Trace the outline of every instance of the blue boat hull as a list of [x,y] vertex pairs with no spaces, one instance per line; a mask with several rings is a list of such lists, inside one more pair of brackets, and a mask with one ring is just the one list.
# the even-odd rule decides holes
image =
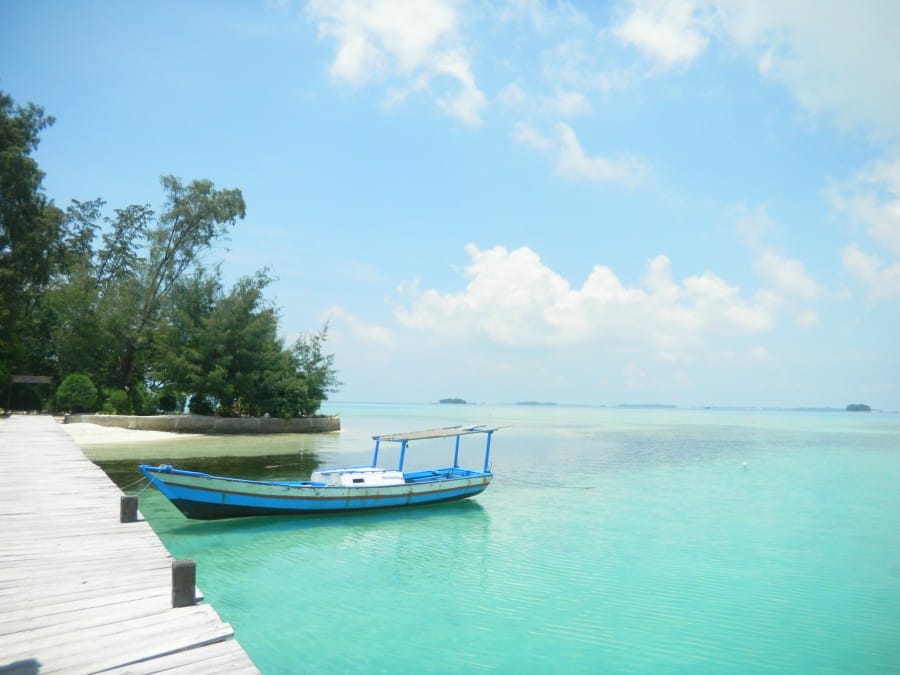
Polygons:
[[429,504],[459,500],[478,495],[486,489],[492,477],[491,473],[456,468],[430,472],[428,477],[409,473],[410,479],[406,484],[381,487],[340,487],[304,482],[277,482],[253,481],[214,476],[164,467],[142,465],[140,469],[163,494],[189,519],[210,520],[239,517],[347,512]]
[[169,499],[187,518],[198,520],[213,520],[243,517],[285,515],[297,515],[345,513],[354,511],[397,508],[403,506],[410,506],[439,503],[459,500],[474,496],[484,491],[485,485],[481,489],[464,494],[455,494],[450,496],[397,503],[385,503],[336,507],[298,508],[289,505],[281,506],[264,506],[217,503],[184,499]]

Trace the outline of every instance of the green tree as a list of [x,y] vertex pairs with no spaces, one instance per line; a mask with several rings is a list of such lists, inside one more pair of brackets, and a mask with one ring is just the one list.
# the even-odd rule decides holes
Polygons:
[[278,317],[275,308],[264,299],[264,290],[272,282],[265,270],[240,280],[226,296],[217,281],[199,275],[175,289],[169,321],[161,331],[160,369],[158,379],[171,383],[174,388],[189,392],[198,407],[212,400],[219,415],[249,414],[256,415],[267,413],[284,416],[293,416],[299,413],[300,394],[305,390],[291,355],[277,336]]
[[327,322],[318,333],[301,335],[295,342],[292,349],[296,364],[297,371],[305,383],[306,392],[301,404],[301,410],[304,415],[313,415],[317,413],[323,401],[327,400],[328,394],[337,391],[342,384],[338,378],[338,374],[334,366],[334,354],[324,354],[324,345],[327,339],[328,327]]
[[[139,399],[157,358],[157,335],[166,324],[171,295],[184,279],[207,273],[202,258],[246,211],[240,190],[217,190],[209,180],[196,180],[186,185],[170,175],[160,179],[167,199],[159,217],[147,205],[134,205],[115,210],[113,219],[101,216],[103,201],[74,202],[67,211],[62,230],[65,252],[63,270],[50,296],[54,320],[56,355],[61,372],[90,372],[106,389],[128,391],[131,409],[143,409]],[[95,253],[90,245],[100,231],[102,246]]]
[[55,122],[40,106],[29,104],[23,107],[15,106],[11,97],[0,91],[0,380],[15,370],[38,373],[48,373],[47,358],[48,344],[46,318],[43,311],[43,294],[56,267],[62,213],[43,195],[42,188],[43,175],[32,155],[38,146],[40,133]]
[[96,410],[97,398],[97,390],[90,378],[82,374],[71,374],[64,379],[56,393],[57,409],[73,412],[92,412]]
[[149,249],[147,257],[138,268],[136,297],[118,301],[117,306],[121,308],[131,301],[135,301],[119,352],[120,385],[132,391],[139,378],[143,378],[149,370],[149,362],[154,356],[154,340],[164,303],[180,280],[194,270],[202,269],[202,257],[238,218],[245,216],[245,204],[240,190],[216,190],[212,182],[207,180],[196,180],[185,186],[174,176],[165,176],[160,180],[167,195],[167,204],[156,225],[147,234]]
[[[277,336],[278,312],[263,296],[271,280],[265,270],[239,281],[227,295],[222,291],[219,268],[206,266],[203,258],[245,213],[244,197],[238,189],[218,190],[208,179],[184,183],[169,175],[161,178],[165,201],[158,216],[148,205],[130,205],[105,216],[103,200],[73,201],[65,211],[56,208],[42,193],[43,174],[32,157],[42,131],[54,122],[38,105],[16,107],[10,97],[0,91],[0,382],[14,371],[63,377],[77,372],[100,386],[109,409],[154,412],[158,409],[181,409],[187,396],[193,409],[215,406],[220,414],[271,414],[285,417],[316,413],[325,397],[339,386],[331,355],[323,354],[327,325],[319,333],[302,337],[288,350]],[[71,395],[64,388],[62,401]]]

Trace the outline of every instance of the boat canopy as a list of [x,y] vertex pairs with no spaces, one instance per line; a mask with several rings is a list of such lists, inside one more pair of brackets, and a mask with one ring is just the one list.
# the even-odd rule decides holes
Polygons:
[[411,432],[379,435],[373,437],[375,444],[372,466],[377,466],[380,445],[382,441],[389,442],[397,442],[401,444],[399,463],[397,470],[402,472],[407,448],[410,441],[452,437],[456,438],[453,467],[457,469],[459,460],[460,436],[482,433],[486,436],[484,457],[483,472],[488,474],[491,440],[492,434],[501,427],[490,428],[484,425],[464,426],[457,426]]
[[402,433],[386,434],[373,436],[373,440],[380,441],[399,442],[459,436],[478,433],[492,433],[500,428],[488,428],[484,425],[476,425],[467,427],[457,426]]

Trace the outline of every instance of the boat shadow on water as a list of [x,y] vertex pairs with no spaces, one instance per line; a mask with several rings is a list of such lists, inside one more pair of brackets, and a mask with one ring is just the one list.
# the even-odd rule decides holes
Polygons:
[[[140,462],[158,465],[164,464],[175,465],[189,464],[193,470],[212,473],[227,473],[259,480],[289,480],[301,476],[307,476],[321,465],[321,458],[314,452],[244,456],[197,457],[188,459],[159,456],[149,456],[140,460]],[[145,480],[137,466],[138,462],[133,459],[126,460],[109,460],[96,462],[117,485],[124,490]]]
[[467,499],[443,503],[419,505],[411,507],[392,507],[380,509],[370,509],[354,512],[315,513],[291,515],[261,516],[245,518],[236,518],[204,521],[200,520],[185,520],[181,523],[165,528],[171,535],[209,535],[251,532],[258,534],[296,530],[326,528],[350,529],[359,527],[374,528],[386,525],[393,526],[399,523],[419,524],[446,519],[464,520],[468,528],[478,524],[487,526],[490,517],[484,506],[472,499]]

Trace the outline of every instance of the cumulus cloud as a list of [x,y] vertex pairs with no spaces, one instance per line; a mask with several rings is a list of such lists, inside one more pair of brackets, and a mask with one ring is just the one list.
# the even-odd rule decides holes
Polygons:
[[799,260],[785,257],[771,250],[764,250],[759,255],[754,264],[754,268],[758,274],[772,284],[775,289],[789,296],[806,300],[814,300],[822,295],[822,290],[818,282],[806,272],[804,264]]
[[739,210],[736,225],[736,232],[756,254],[753,266],[756,273],[769,284],[768,292],[772,297],[772,304],[779,303],[784,299],[810,301],[819,299],[825,295],[825,291],[817,280],[807,272],[805,264],[801,260],[786,256],[766,243],[766,238],[776,230],[776,223],[768,216],[765,206],[752,210],[742,206]]
[[858,172],[848,182],[832,184],[826,192],[834,209],[848,215],[852,221],[864,228],[872,245],[894,261],[885,261],[880,255],[867,252],[856,242],[848,246],[843,250],[843,264],[845,269],[868,289],[872,297],[891,298],[900,296],[900,228],[900,161],[879,161]]
[[705,4],[690,0],[633,0],[630,12],[615,29],[615,35],[624,42],[634,46],[664,67],[691,63],[705,48],[708,41],[709,21],[702,10]]
[[[486,100],[476,83],[467,55],[461,44],[457,3],[452,0],[418,0],[412,3],[401,0],[312,0],[308,6],[308,17],[317,23],[320,38],[336,42],[336,54],[328,72],[334,80],[360,86],[374,80],[401,79],[408,81],[408,85],[391,87],[388,95],[389,105],[403,101],[409,90],[419,90],[432,87],[438,90],[436,97],[441,109],[469,125],[478,126]],[[456,84],[448,89],[440,86],[436,81],[448,79]]]
[[739,289],[709,271],[679,281],[672,278],[669,258],[661,255],[650,260],[640,284],[628,286],[607,266],[596,264],[580,288],[574,288],[568,280],[545,265],[534,251],[526,247],[510,250],[501,246],[485,250],[469,244],[466,249],[471,261],[464,271],[469,283],[462,291],[445,293],[434,290],[402,289],[403,306],[394,311],[399,321],[407,327],[438,332],[461,340],[484,338],[495,344],[524,347],[548,347],[622,345],[650,348],[658,358],[673,361],[688,358],[712,336],[755,334],[771,329],[774,319],[770,309],[761,298],[744,298]]
[[869,291],[874,297],[889,298],[895,298],[900,297],[900,262],[887,263],[878,256],[863,251],[855,244],[851,244],[843,251],[843,264],[845,269],[868,287]]
[[610,182],[633,186],[643,181],[647,172],[645,164],[639,160],[632,158],[610,158],[586,155],[573,129],[565,123],[558,123],[555,128],[556,133],[554,137],[545,136],[528,124],[519,123],[514,130],[514,137],[516,141],[535,149],[551,153],[555,156],[555,165],[558,175],[571,180],[584,180],[597,183]]
[[777,2],[760,2],[756,0],[630,0],[626,11],[615,28],[615,34],[624,42],[637,48],[653,61],[657,70],[687,65],[700,56],[714,38],[739,47],[755,60],[761,75],[784,85],[805,109],[815,114],[827,114],[843,126],[863,129],[872,134],[900,141],[900,119],[895,111],[900,109],[900,70],[886,65],[900,62],[900,40],[896,40],[896,28],[900,23],[900,2],[847,3],[810,0],[781,0]]
[[866,227],[869,236],[875,244],[885,249],[895,256],[900,256],[900,160],[877,162],[859,172],[845,183],[832,185],[827,192],[833,207],[847,214],[853,221]]
[[861,128],[877,136],[886,136],[900,141],[900,120],[894,111],[900,109],[900,70],[886,65],[900,62],[900,42],[896,38],[896,28],[900,23],[900,4],[893,2],[844,3],[809,0],[783,0],[779,2],[763,3],[752,0],[716,0],[715,7],[720,26],[733,42],[751,51],[756,56],[760,74],[786,86],[804,108],[816,114],[825,113],[844,126]]

